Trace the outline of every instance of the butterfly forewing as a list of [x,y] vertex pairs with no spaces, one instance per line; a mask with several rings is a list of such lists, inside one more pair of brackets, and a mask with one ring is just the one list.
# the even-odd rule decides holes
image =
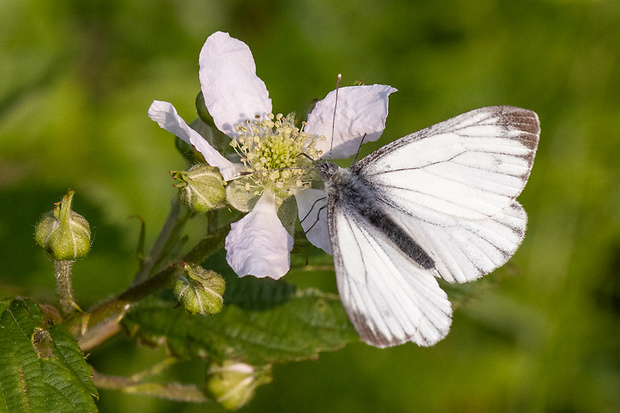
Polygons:
[[504,106],[477,109],[404,137],[372,153],[353,166],[352,170],[364,178],[371,187],[387,199],[398,198],[407,205],[419,206],[428,213],[420,217],[429,221],[434,219],[441,225],[441,218],[432,214],[437,212],[465,218],[479,219],[491,216],[508,207],[524,187],[531,169],[537,145],[539,130],[538,119],[535,113],[527,110]]
[[538,139],[539,128],[537,114],[527,110],[510,107],[488,107],[469,112],[400,139],[367,156],[352,168],[352,172],[361,178],[369,188],[379,206],[385,214],[395,219],[407,232],[435,261],[437,270],[441,277],[450,282],[464,282],[473,280],[503,265],[514,253],[524,237],[527,218],[525,211],[515,200],[527,181],[531,169]]

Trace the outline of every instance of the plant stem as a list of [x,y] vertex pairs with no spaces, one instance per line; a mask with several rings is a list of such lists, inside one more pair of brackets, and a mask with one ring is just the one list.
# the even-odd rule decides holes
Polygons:
[[142,383],[131,378],[105,375],[98,373],[93,370],[93,382],[97,388],[103,389],[118,390],[130,394],[136,394],[150,396],[156,396],[165,399],[186,402],[203,403],[209,401],[203,391],[196,385],[191,384],[169,383]]
[[77,337],[80,347],[85,351],[97,346],[120,331],[119,322],[132,304],[151,295],[160,289],[168,287],[183,270],[184,262],[202,262],[209,256],[223,247],[225,237],[229,229],[227,226],[219,229],[217,233],[203,239],[191,250],[184,256],[170,263],[159,272],[137,284],[132,285],[126,290],[117,296],[98,305],[85,314],[68,318],[64,325]]
[[67,315],[77,310],[81,311],[75,302],[72,295],[71,274],[72,265],[74,261],[66,260],[54,260],[54,267],[57,284],[57,292],[63,314]]
[[101,304],[89,311],[89,317],[85,324],[83,318],[79,320],[73,319],[68,322],[67,327],[76,335],[81,335],[78,341],[81,348],[85,351],[97,346],[109,338],[120,332],[119,322],[130,307],[131,304],[149,296],[155,292],[168,286],[174,279],[176,274],[183,270],[182,262],[176,261],[155,275],[136,285],[131,286],[125,291],[116,297]]
[[179,235],[190,216],[189,211],[185,210],[183,214],[178,198],[174,198],[171,204],[171,209],[165,223],[160,232],[156,241],[148,255],[141,264],[141,268],[135,276],[132,285],[139,284],[148,278],[156,264],[161,260],[162,254],[166,251],[165,247]]

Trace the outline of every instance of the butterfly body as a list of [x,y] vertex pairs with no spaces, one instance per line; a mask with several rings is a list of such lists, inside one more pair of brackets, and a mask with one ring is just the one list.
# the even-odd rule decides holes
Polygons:
[[380,348],[411,341],[424,346],[434,345],[449,332],[452,310],[446,294],[437,283],[438,277],[452,283],[472,281],[504,264],[514,253],[524,237],[527,215],[516,199],[528,179],[538,142],[539,124],[536,114],[528,110],[506,106],[494,106],[471,111],[399,139],[370,154],[349,168],[341,168],[331,162],[319,161],[314,165],[325,184],[328,231],[340,296],[349,317],[364,341]]
[[380,192],[380,188],[375,188],[358,174],[355,165],[351,168],[342,168],[331,162],[322,161],[316,164],[315,167],[325,184],[325,189],[328,194],[328,216],[332,215],[329,211],[338,208],[346,209],[356,220],[365,222],[385,234],[390,241],[419,265],[426,269],[434,268],[434,260],[407,234],[405,230],[388,215],[374,196]]

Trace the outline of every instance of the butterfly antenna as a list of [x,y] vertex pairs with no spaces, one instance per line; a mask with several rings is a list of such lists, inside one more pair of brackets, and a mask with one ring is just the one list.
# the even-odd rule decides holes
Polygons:
[[299,158],[299,156],[303,156],[310,160],[310,161],[315,162],[315,159],[314,159],[310,156],[307,154],[303,152],[302,152],[297,155]]
[[338,101],[338,96],[342,75],[338,73],[335,94],[335,102],[333,115],[332,124],[331,136],[330,153],[330,159],[331,157],[331,151],[332,153],[334,139],[335,131],[336,112]]
[[364,134],[360,142],[358,149],[352,162],[351,165],[352,166],[355,164],[358,158],[362,146],[367,135],[368,134]]

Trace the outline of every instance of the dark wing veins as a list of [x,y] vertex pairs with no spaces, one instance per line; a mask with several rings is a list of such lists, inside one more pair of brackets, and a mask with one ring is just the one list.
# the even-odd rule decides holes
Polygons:
[[356,214],[360,220],[364,220],[387,236],[398,248],[418,264],[426,269],[431,269],[435,267],[434,261],[410,235],[395,221],[388,215],[383,210],[373,194],[372,186],[366,182],[358,175],[352,173],[350,181],[339,183],[337,190],[333,191],[332,196],[339,198],[335,201],[339,203],[349,211]]

